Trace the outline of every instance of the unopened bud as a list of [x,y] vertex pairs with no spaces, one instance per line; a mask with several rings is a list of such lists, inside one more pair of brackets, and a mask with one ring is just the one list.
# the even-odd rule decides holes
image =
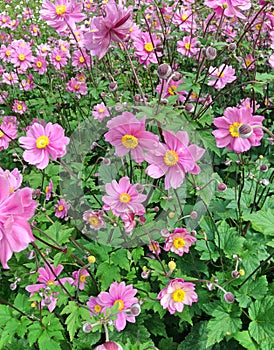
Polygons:
[[123,350],[122,346],[117,343],[112,341],[109,341],[105,343],[96,347],[94,350]]
[[15,283],[11,283],[10,285],[10,289],[13,291],[17,288],[17,284]]
[[268,170],[268,166],[263,164],[263,165],[260,166],[260,171],[265,172]]
[[88,322],[84,323],[82,328],[84,333],[90,333],[92,329],[92,325]]
[[198,215],[196,211],[192,211],[190,214],[190,218],[192,219],[196,219]]
[[215,286],[214,283],[209,282],[206,284],[206,288],[210,291],[212,291],[213,290]]
[[157,70],[157,74],[159,78],[164,79],[168,79],[172,73],[172,69],[169,64],[164,63],[162,64],[160,64]]
[[44,300],[45,305],[49,306],[51,303],[52,302],[50,298],[48,297],[47,296]]
[[230,43],[228,46],[228,50],[231,52],[235,51],[236,47],[237,47],[235,43]]
[[171,272],[175,270],[176,268],[176,263],[173,261],[169,261],[168,266]]
[[108,166],[112,163],[111,162],[109,158],[104,158],[103,160],[103,164],[107,166]]
[[263,185],[266,186],[268,186],[270,182],[269,181],[268,179],[263,179],[259,182]]
[[138,94],[137,93],[134,97],[134,101],[136,102],[140,102],[141,100],[141,96]]
[[238,130],[239,134],[240,137],[245,139],[250,137],[253,133],[253,131],[252,127],[248,124],[242,124],[239,128]]
[[138,316],[141,312],[141,308],[139,303],[137,303],[133,304],[130,308],[131,314],[134,316]]
[[148,279],[149,275],[149,271],[142,271],[141,276],[143,279]]
[[87,257],[89,263],[92,264],[93,264],[97,261],[96,260],[95,256],[91,255],[89,257],[88,255],[88,259]]
[[114,92],[117,91],[118,87],[117,83],[114,81],[115,82],[111,82],[109,85],[109,89]]
[[177,72],[174,72],[172,78],[173,81],[179,81],[181,78],[182,77],[181,73]]
[[205,51],[205,55],[209,60],[213,60],[215,59],[217,54],[217,50],[213,47],[209,46]]
[[232,278],[237,278],[241,275],[240,274],[239,272],[235,270],[236,271],[232,271],[231,276],[232,274]]
[[227,291],[224,295],[224,300],[228,303],[233,303],[235,299],[234,295],[232,293],[228,292]]
[[36,257],[36,253],[32,250],[28,252],[27,255],[27,259],[31,260],[35,258]]
[[144,190],[144,186],[141,184],[137,184],[135,188],[135,189],[138,193],[142,193]]
[[224,183],[219,183],[217,187],[217,189],[219,192],[223,192],[226,191],[227,187]]
[[162,237],[167,238],[170,234],[169,230],[165,229],[162,229],[161,232],[160,231]]
[[188,103],[185,105],[185,109],[187,113],[193,113],[195,109],[193,104],[192,103]]

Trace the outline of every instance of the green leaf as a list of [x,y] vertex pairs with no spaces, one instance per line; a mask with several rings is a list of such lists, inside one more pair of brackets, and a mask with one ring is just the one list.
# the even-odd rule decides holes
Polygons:
[[66,319],[65,324],[67,325],[67,329],[69,333],[71,342],[73,340],[74,336],[77,331],[81,326],[81,314],[80,307],[74,301],[70,301],[66,307],[62,310],[61,315],[65,314],[69,314],[69,315]]
[[6,305],[0,305],[0,327],[4,325],[6,325],[7,322],[13,317],[11,311],[11,309]]
[[[234,254],[240,254],[242,251],[243,244],[245,240],[244,238],[238,235],[235,229],[230,227],[226,222],[225,220],[224,220],[217,224],[218,230],[220,237],[220,247],[224,252],[227,256],[231,257]],[[218,237],[216,233],[215,239],[215,243],[218,247]]]
[[233,338],[237,340],[245,349],[250,350],[255,350],[257,349],[248,332],[249,331],[242,331],[233,335]]
[[29,326],[28,329],[28,337],[29,345],[31,346],[37,341],[39,337],[42,333],[43,330],[41,324],[39,322],[35,322]]
[[274,215],[273,210],[269,209],[267,211],[263,210],[261,210],[255,213],[249,214],[244,215],[244,219],[247,221],[251,221],[253,229],[264,234],[265,235],[274,236],[274,231],[273,227],[274,219]]
[[100,280],[101,284],[101,289],[103,290],[107,290],[112,282],[114,281],[118,281],[119,282],[121,278],[120,272],[120,268],[112,263],[104,262],[100,264],[99,265],[96,273],[96,277]]
[[144,251],[143,247],[137,247],[133,249],[131,253],[135,264],[137,264],[140,259],[140,258],[144,256]]
[[58,341],[55,340],[51,338],[50,338],[49,334],[47,330],[44,330],[42,334],[41,335],[38,340],[39,348],[41,350],[61,350],[61,348]]
[[111,256],[111,261],[116,265],[128,271],[130,270],[130,266],[129,261],[127,254],[127,250],[121,248],[115,252],[111,253],[110,258]]
[[[184,341],[180,343],[177,350],[193,350],[194,346],[193,346],[195,343],[195,350],[201,350],[210,349],[213,347],[206,347],[207,341],[208,336],[207,327],[208,322],[198,322],[200,323],[196,323],[191,329],[191,332],[185,337]],[[163,350],[165,350],[164,347]]]
[[236,299],[239,301],[240,308],[241,307],[247,308],[252,300],[251,297],[258,300],[264,298],[268,290],[268,283],[265,275],[255,279],[254,280],[250,279],[240,288],[238,292],[235,292]]
[[273,321],[274,309],[274,300],[272,296],[267,296],[262,300],[258,300],[251,304],[248,310],[249,315],[252,321],[249,325],[248,329],[251,336],[258,344],[264,342],[269,345],[272,344],[273,346],[274,332],[274,325]]

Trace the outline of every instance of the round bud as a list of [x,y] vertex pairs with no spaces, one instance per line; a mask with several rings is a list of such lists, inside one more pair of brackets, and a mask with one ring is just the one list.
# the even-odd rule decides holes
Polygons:
[[142,271],[141,276],[143,279],[148,279],[149,276],[149,272],[147,271]]
[[232,278],[237,278],[241,275],[240,274],[239,272],[235,270],[236,271],[232,271],[231,276],[232,274]]
[[268,186],[270,182],[269,181],[268,179],[263,179],[259,182],[263,185],[266,186]]
[[196,230],[192,230],[191,229],[190,234],[195,237],[197,235],[197,231]]
[[141,100],[141,96],[138,94],[137,93],[134,97],[134,101],[136,102],[140,102]]
[[172,69],[169,64],[164,63],[162,64],[160,64],[157,70],[157,74],[160,79],[168,79],[172,73]]
[[142,193],[144,190],[144,186],[141,184],[137,184],[135,188],[135,189],[138,193]]
[[226,292],[224,295],[224,298],[225,302],[229,303],[233,303],[235,299],[234,295],[230,292]]
[[245,139],[250,137],[253,133],[253,131],[252,127],[248,124],[242,124],[239,128],[238,130],[239,134],[240,137]]
[[238,259],[238,255],[237,254],[233,254],[233,259],[237,260]]
[[15,283],[11,283],[10,285],[10,289],[13,291],[17,288],[17,284]]
[[105,343],[96,347],[94,350],[123,350],[122,346],[117,343],[112,341],[109,341]]
[[226,191],[227,187],[224,183],[219,183],[217,187],[217,189],[219,192],[223,192]]
[[182,77],[181,73],[177,72],[174,72],[172,78],[173,81],[179,81],[181,78]]
[[191,103],[187,103],[185,106],[185,111],[188,113],[193,113],[195,109],[193,104]]
[[88,255],[88,259],[87,257],[89,263],[92,264],[93,264],[97,261],[96,260],[95,256],[91,255],[89,257]]
[[210,291],[212,291],[214,289],[215,285],[213,283],[209,282],[206,284],[206,288]]
[[84,323],[82,328],[84,333],[90,333],[92,329],[92,325],[88,322]]
[[212,60],[214,60],[215,59],[217,54],[217,50],[213,47],[209,46],[205,51],[205,55],[207,59]]
[[260,166],[260,171],[265,172],[268,170],[268,166],[263,164],[263,165]]
[[175,213],[173,212],[169,212],[168,217],[171,219],[175,217]]
[[169,261],[168,266],[170,270],[170,271],[174,271],[176,268],[176,263],[173,261]]
[[114,81],[109,84],[109,89],[113,92],[117,91],[118,87],[117,83]]
[[137,303],[133,304],[130,308],[131,314],[134,316],[138,316],[141,312],[141,308],[139,303]]
[[196,219],[198,215],[196,211],[192,211],[190,214],[190,218],[192,219]]
[[165,229],[162,229],[160,233],[161,233],[161,236],[165,238],[169,237],[170,233],[169,230]]
[[231,52],[235,51],[235,50],[237,46],[235,43],[230,43],[228,46],[228,50]]
[[47,296],[44,300],[45,305],[49,306],[51,303],[52,302],[50,298],[48,297]]
[[31,260],[35,258],[36,257],[36,253],[32,250],[28,252],[27,255],[27,259]]

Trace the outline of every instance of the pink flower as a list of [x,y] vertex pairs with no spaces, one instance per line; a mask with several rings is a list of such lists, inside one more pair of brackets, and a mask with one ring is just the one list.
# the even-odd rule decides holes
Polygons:
[[94,112],[93,110],[92,114],[95,120],[99,120],[97,121],[102,122],[103,119],[110,116],[109,112],[104,103],[101,103],[94,106]]
[[64,199],[60,199],[56,205],[55,208],[55,216],[61,219],[65,218],[67,216],[69,208],[70,208],[70,204],[65,201]]
[[184,280],[180,278],[176,278],[169,282],[167,287],[162,290],[158,295],[158,298],[163,308],[169,310],[170,314],[174,314],[176,312],[182,312],[184,308],[184,305],[192,305],[192,303],[198,301],[198,297],[195,291],[195,284],[188,282],[184,282]]
[[106,226],[105,222],[102,217],[102,214],[98,211],[97,211],[88,210],[84,212],[83,217],[83,218],[88,225],[89,225],[91,229],[96,230],[100,230],[101,228]]
[[156,255],[159,255],[161,253],[161,249],[159,243],[157,241],[151,240],[151,241],[148,247],[151,252]]
[[218,129],[212,132],[216,139],[217,147],[221,148],[225,147],[230,150],[232,150],[237,153],[247,151],[253,146],[259,146],[261,140],[263,136],[263,132],[260,128],[256,128],[256,126],[262,126],[262,122],[264,117],[256,115],[252,115],[252,108],[236,107],[229,107],[224,111],[224,115],[221,117],[215,118],[213,122]]
[[118,184],[116,180],[112,180],[112,182],[105,185],[106,191],[109,196],[103,196],[102,199],[106,206],[111,209],[114,215],[118,217],[126,213],[133,213],[139,216],[145,214],[145,208],[141,203],[145,201],[147,196],[143,194],[137,192],[136,188],[138,184],[131,185],[128,177],[124,177],[119,180]]
[[78,50],[80,51],[74,51],[73,55],[72,56],[72,66],[80,68],[86,68],[90,66],[90,58],[85,52]]
[[12,193],[20,187],[22,182],[23,177],[20,172],[17,168],[13,169],[10,173],[9,169],[4,171],[0,166],[0,175],[2,175],[6,177],[9,183],[9,189],[10,193]]
[[56,70],[60,70],[63,67],[67,65],[67,60],[68,58],[66,53],[64,50],[57,48],[56,48],[52,50],[50,57],[50,61],[52,65],[53,65]]
[[91,28],[90,32],[86,33],[84,36],[84,44],[87,49],[91,51],[91,55],[96,56],[100,59],[105,55],[109,48],[112,41],[117,42],[124,41],[129,32],[132,25],[131,14],[131,9],[125,9],[118,5],[113,1],[109,1],[107,5],[104,8],[105,16],[94,17],[92,20]]
[[238,11],[242,10],[246,10],[250,9],[251,5],[251,1],[249,0],[205,0],[204,4],[209,7],[214,9],[214,10],[218,16],[222,16],[223,15],[229,17],[236,17],[244,19],[247,18],[240,12]]
[[13,252],[19,252],[27,248],[28,244],[36,239],[32,234],[28,220],[33,217],[37,204],[32,198],[32,189],[25,187],[27,188],[20,189],[14,192],[11,183],[6,175],[0,174],[0,260],[4,269],[9,269],[7,262],[12,256]]
[[176,228],[172,234],[171,234],[166,238],[165,243],[164,250],[173,252],[179,256],[183,256],[184,253],[188,253],[190,247],[197,239],[191,235],[183,228]]
[[73,92],[77,94],[78,95],[85,95],[88,93],[87,89],[87,85],[85,82],[81,82],[76,78],[71,78],[67,84],[66,85],[66,90],[69,92]]
[[72,274],[73,279],[74,279],[73,285],[80,289],[78,290],[83,290],[85,286],[85,283],[87,283],[86,278],[90,276],[87,270],[85,269],[81,269],[78,271],[74,271]]
[[253,70],[255,67],[255,61],[252,55],[250,54],[248,54],[243,61],[242,66],[244,68],[248,70]]
[[24,101],[15,100],[13,105],[12,110],[17,113],[22,115],[23,114],[28,110],[28,108]]
[[186,36],[182,39],[184,40],[179,40],[177,43],[177,51],[183,55],[189,57],[195,56],[199,50],[196,46],[197,38],[194,38],[190,36]]
[[52,180],[50,180],[48,186],[46,186],[45,193],[46,193],[46,197],[45,200],[48,201],[51,197],[52,192],[53,188],[53,184]]
[[40,55],[33,59],[33,65],[34,71],[38,72],[41,75],[43,75],[47,70],[48,63],[45,58],[44,56]]
[[157,37],[155,33],[151,34],[148,32],[144,32],[146,33],[141,33],[139,36],[134,39],[134,46],[136,50],[135,51],[134,56],[138,58],[140,64],[144,64],[147,66],[151,63],[157,63],[157,56],[159,57],[163,55],[159,52],[158,52],[156,57],[155,49],[158,45],[162,45],[159,39]]
[[47,123],[45,127],[39,123],[35,123],[29,127],[26,137],[20,137],[19,141],[24,149],[23,157],[25,161],[36,166],[39,169],[44,169],[49,164],[50,156],[53,160],[57,160],[57,158],[62,157],[66,154],[66,147],[70,141],[69,138],[64,136],[64,130],[61,126],[57,124]]
[[219,68],[213,67],[215,68],[211,67],[209,69],[210,77],[208,83],[209,86],[212,86],[217,89],[221,89],[225,87],[226,85],[227,84],[232,82],[236,80],[235,71],[232,67],[233,66],[227,66],[223,63]]
[[197,28],[197,24],[195,20],[196,15],[195,14],[190,8],[184,7],[183,9],[177,10],[172,19],[172,23],[176,25],[179,25],[180,30],[183,31],[190,32],[194,33],[195,32]]
[[177,81],[171,80],[173,79],[167,79],[169,80],[165,80],[164,82],[163,89],[161,83],[156,87],[156,91],[159,95],[160,94],[162,90],[162,93],[161,98],[168,98],[169,96],[173,96],[177,95],[179,96],[178,99],[179,101],[184,102],[188,94],[187,91],[183,91],[177,88],[184,82],[181,79]]
[[80,22],[86,18],[86,15],[81,12],[83,8],[82,4],[78,3],[74,0],[69,1],[67,0],[56,0],[55,4],[48,0],[43,0],[42,7],[40,13],[41,18],[46,21],[48,25],[55,29],[55,30],[60,32],[65,30],[69,27],[74,29],[76,23]]
[[3,73],[2,78],[2,82],[12,86],[18,83],[19,81],[18,75],[16,73],[10,72],[5,72],[7,73]]
[[4,149],[8,148],[9,141],[10,142],[17,137],[18,122],[17,121],[16,117],[12,116],[7,116],[3,117],[2,122],[0,125],[0,151]]
[[92,296],[90,296],[89,301],[88,300],[87,304],[91,311],[90,315],[92,316],[100,314],[102,311],[103,307],[104,306],[100,305],[100,301],[96,298]]
[[107,342],[96,347],[94,350],[123,350],[122,346],[115,342],[111,341],[107,341]]
[[147,151],[157,147],[159,141],[157,136],[150,132],[145,130],[145,121],[146,117],[143,117],[142,120],[138,120],[132,113],[128,112],[123,112],[122,114],[108,121],[107,126],[110,130],[105,134],[105,140],[115,147],[115,154],[121,157],[125,156],[126,154],[130,152],[132,157],[137,163],[141,163],[145,159],[145,155],[144,150]]
[[41,33],[38,26],[35,24],[31,24],[30,27],[30,33],[35,37],[41,36]]
[[121,215],[121,219],[123,220],[125,232],[129,235],[131,234],[133,230],[136,226],[135,216],[134,213],[129,212]]
[[57,298],[54,297],[60,293],[56,292],[52,293],[51,288],[55,285],[63,285],[67,282],[73,285],[74,280],[68,277],[62,278],[57,280],[57,278],[63,270],[64,266],[60,264],[56,267],[52,264],[45,263],[45,268],[39,268],[38,271],[39,275],[37,280],[38,284],[30,285],[25,288],[28,292],[32,293],[30,295],[31,298],[35,292],[43,292],[43,298],[41,302],[41,306],[48,306],[49,311],[52,312],[56,306]]
[[274,53],[269,57],[268,61],[270,65],[271,68],[274,69]]
[[135,316],[128,316],[125,310],[130,310],[130,307],[134,304],[138,302],[138,300],[135,296],[138,291],[131,285],[126,286],[124,281],[120,283],[114,282],[110,285],[109,292],[102,292],[98,295],[97,300],[98,298],[99,303],[103,308],[103,313],[107,308],[111,308],[118,304],[117,318],[114,322],[114,325],[118,332],[124,329],[126,325],[126,321],[133,323],[135,323]]
[[14,66],[14,67],[18,67],[23,71],[24,71],[32,65],[33,58],[31,49],[26,43],[22,42],[20,44],[18,43],[11,52],[10,61]]
[[153,178],[159,178],[165,175],[165,189],[180,187],[184,181],[186,173],[196,174],[200,173],[200,168],[195,162],[201,158],[205,151],[205,150],[193,144],[189,146],[189,138],[187,132],[180,131],[175,134],[171,131],[165,130],[163,134],[166,144],[160,143],[158,147],[147,154],[146,155],[146,161],[151,164],[146,170],[147,175]]

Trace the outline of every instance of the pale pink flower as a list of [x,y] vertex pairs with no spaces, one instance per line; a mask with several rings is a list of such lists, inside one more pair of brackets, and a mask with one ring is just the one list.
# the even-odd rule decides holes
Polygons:
[[174,81],[173,79],[167,79],[169,80],[165,80],[162,88],[162,83],[161,82],[158,86],[157,84],[156,91],[159,95],[160,94],[162,90],[161,98],[168,98],[169,96],[173,96],[178,95],[178,99],[180,102],[184,102],[188,93],[188,92],[177,88],[182,84],[183,84],[183,80]]
[[72,56],[72,66],[79,68],[86,68],[90,66],[90,59],[89,55],[88,55],[82,50],[83,51],[78,50],[80,51],[74,51],[73,55]]
[[9,28],[9,27],[11,20],[10,16],[9,16],[5,14],[0,14],[0,28]]
[[11,45],[7,45],[7,46],[3,44],[2,43],[0,50],[0,59],[4,62],[10,62],[11,60],[11,53],[13,49]]
[[0,174],[0,260],[4,269],[9,269],[7,263],[12,256],[13,252],[19,252],[27,248],[29,243],[34,241],[35,239],[32,233],[28,220],[33,217],[37,204],[32,198],[32,189],[25,187],[27,188],[20,189],[14,192],[10,182],[6,175]]
[[124,177],[119,180],[118,184],[116,180],[112,180],[112,182],[105,185],[106,191],[109,196],[103,196],[102,199],[106,206],[111,209],[114,215],[118,217],[126,213],[133,213],[139,216],[145,214],[145,208],[141,203],[145,201],[147,196],[143,194],[137,192],[136,188],[138,184],[131,185],[128,177]]
[[28,108],[24,101],[15,100],[13,105],[12,110],[17,113],[22,115],[23,114],[28,110]]
[[0,151],[4,149],[8,148],[9,141],[10,142],[17,137],[18,122],[17,121],[16,117],[12,116],[7,116],[3,117],[2,122],[0,125]]
[[250,54],[248,54],[243,60],[242,67],[248,70],[253,70],[255,67],[255,61],[252,55]]
[[2,82],[12,86],[17,84],[19,81],[18,75],[16,73],[10,72],[5,72],[7,73],[3,73],[2,78]]
[[194,33],[195,32],[197,28],[196,17],[195,12],[193,12],[190,8],[184,7],[183,9],[177,10],[172,19],[172,23],[176,25],[179,25],[180,30],[183,31]]
[[33,78],[32,74],[28,74],[27,77],[27,79],[23,79],[20,83],[20,87],[19,85],[20,90],[26,91],[30,91],[33,90],[35,85],[34,84]]
[[69,143],[70,139],[64,136],[64,129],[58,124],[47,123],[45,126],[35,122],[34,124],[29,127],[26,137],[20,137],[19,140],[21,147],[25,149],[23,156],[24,160],[30,164],[34,165],[39,169],[44,169],[48,165],[50,158],[57,161],[57,158],[63,157],[66,153],[66,147]]
[[77,94],[78,95],[86,95],[88,92],[87,88],[87,84],[85,82],[81,82],[76,78],[71,78],[67,84],[66,85],[66,90],[69,92],[73,92]]
[[103,306],[100,303],[100,302],[97,297],[91,296],[90,295],[89,302],[88,300],[87,304],[91,311],[90,315],[92,316],[97,315],[101,313],[102,313]]
[[1,167],[0,170],[0,175],[4,175],[7,179],[9,183],[9,190],[11,194],[21,186],[23,177],[20,172],[17,168],[13,169],[11,172],[8,170],[3,170]]
[[114,1],[109,1],[104,8],[105,16],[93,17],[91,25],[90,31],[84,35],[84,44],[87,49],[91,51],[91,55],[96,56],[100,59],[104,56],[110,47],[111,41],[116,42],[124,41],[129,33],[129,29],[130,29],[132,25],[131,14],[131,9],[122,8],[119,4],[118,6]]
[[46,186],[45,190],[46,196],[45,200],[48,201],[51,197],[52,192],[53,188],[53,184],[52,180],[50,180],[48,186]]
[[218,16],[222,16],[223,15],[229,17],[236,17],[244,19],[247,18],[239,11],[244,11],[250,9],[251,5],[251,1],[249,0],[205,0],[204,4],[209,7],[213,9]]
[[46,21],[48,25],[55,29],[55,30],[60,32],[65,30],[69,27],[74,29],[77,23],[82,21],[87,17],[83,12],[82,14],[83,5],[74,0],[56,0],[55,4],[48,0],[43,0],[42,7],[40,13],[41,18]]
[[69,208],[70,208],[70,204],[65,201],[64,199],[60,199],[56,205],[55,208],[55,216],[61,219],[65,218],[67,216]]
[[233,66],[228,66],[224,64],[223,64],[218,68],[214,67],[210,67],[209,69],[210,77],[208,83],[209,86],[212,86],[217,89],[221,89],[225,87],[227,84],[232,82],[236,80],[235,71],[232,67]]
[[254,111],[256,111],[261,106],[254,100],[249,99],[251,98],[245,98],[247,99],[243,99],[239,102],[241,103],[237,105],[238,108],[242,107],[246,108],[250,108]]
[[190,247],[197,239],[191,235],[183,228],[176,228],[173,233],[168,236],[165,241],[164,250],[173,252],[179,256],[183,256],[184,253],[188,253]]
[[41,75],[43,75],[47,70],[48,63],[43,55],[39,55],[33,59],[33,65],[34,71],[38,72]]
[[122,346],[115,342],[111,341],[109,341],[105,342],[105,343],[98,346],[95,346],[97,347],[93,350],[123,350]]
[[146,169],[147,175],[153,178],[159,178],[165,175],[165,189],[180,187],[184,181],[186,173],[196,174],[200,174],[200,168],[195,162],[201,158],[205,151],[205,150],[193,144],[189,145],[189,138],[187,132],[183,131],[179,131],[175,134],[171,131],[165,130],[163,134],[166,144],[160,143],[157,148],[146,154],[146,161],[151,164]]
[[14,66],[15,67],[17,67],[23,71],[32,66],[33,57],[31,49],[27,43],[21,42],[20,44],[18,43],[11,52],[10,61]]
[[261,140],[263,136],[263,132],[261,128],[256,128],[256,126],[262,126],[263,116],[253,115],[251,108],[235,107],[229,107],[224,111],[224,115],[222,117],[214,118],[213,123],[218,129],[213,131],[212,134],[215,136],[216,140],[217,147],[223,148],[224,147],[237,153],[248,151],[252,146],[259,146]]
[[69,277],[61,278],[57,278],[63,270],[64,266],[60,264],[56,267],[52,264],[45,263],[45,268],[39,268],[38,271],[39,275],[37,280],[38,284],[30,285],[25,288],[27,291],[31,293],[30,296],[31,298],[35,292],[43,292],[43,298],[41,302],[41,306],[48,306],[49,311],[52,312],[56,306],[57,298],[54,298],[60,293],[56,292],[52,293],[51,288],[55,285],[63,285],[67,282],[73,284],[74,280]]
[[145,32],[140,35],[134,39],[134,43],[135,51],[134,56],[138,58],[140,64],[143,64],[147,66],[151,63],[157,63],[157,57],[158,56],[159,57],[163,55],[159,52],[158,51],[156,57],[156,51],[155,53],[156,46],[161,45],[161,42],[154,33],[150,34],[149,32]]
[[144,151],[147,151],[157,147],[159,141],[158,136],[150,132],[145,130],[145,121],[146,117],[144,117],[139,121],[132,113],[128,112],[123,112],[122,114],[108,121],[107,126],[109,130],[105,135],[105,140],[115,147],[115,154],[121,157],[125,156],[126,154],[130,152],[132,157],[137,163],[141,163],[145,159],[145,155]]
[[73,285],[77,287],[80,290],[84,290],[85,284],[87,283],[86,278],[90,276],[87,270],[85,269],[81,269],[77,271],[74,271],[72,274],[72,276],[74,280]]
[[52,50],[50,57],[50,61],[52,65],[53,65],[56,70],[60,70],[63,67],[67,65],[67,60],[68,58],[66,52],[64,52],[64,50],[57,48],[56,48]]
[[83,220],[89,225],[91,229],[96,230],[98,230],[106,226],[105,222],[102,217],[102,213],[98,211],[90,210],[88,210],[84,212],[83,216]]
[[129,235],[130,235],[135,227],[136,227],[135,214],[131,212],[129,212],[121,215],[121,219],[123,220],[125,232]]
[[183,312],[184,305],[188,305],[191,306],[193,302],[198,302],[198,297],[195,291],[195,286],[193,283],[187,282],[180,278],[176,278],[169,282],[167,287],[162,290],[158,295],[158,299],[159,299],[163,309],[168,309],[171,315],[177,312]]
[[131,285],[126,286],[125,282],[117,283],[119,282],[113,282],[110,287],[108,292],[102,292],[98,295],[97,299],[99,303],[103,308],[103,313],[108,308],[112,308],[113,306],[118,305],[117,319],[114,321],[114,325],[118,332],[122,331],[125,327],[127,321],[135,324],[135,316],[130,316],[125,312],[130,309],[130,307],[138,302],[138,300],[135,296],[138,291]]
[[148,247],[151,252],[156,255],[159,255],[161,253],[161,249],[159,243],[157,241],[151,240],[149,245]]
[[29,30],[32,35],[32,36],[36,37],[41,36],[41,33],[38,26],[36,24],[32,24],[31,23],[30,28]]
[[92,114],[95,120],[98,120],[98,122],[102,122],[103,119],[110,116],[109,112],[104,103],[101,103],[94,106],[94,112],[93,110]]
[[196,37],[194,38],[190,36],[186,36],[182,38],[184,39],[177,42],[177,51],[181,54],[185,56],[190,57],[195,56],[199,50],[196,46],[196,43],[198,38]]

